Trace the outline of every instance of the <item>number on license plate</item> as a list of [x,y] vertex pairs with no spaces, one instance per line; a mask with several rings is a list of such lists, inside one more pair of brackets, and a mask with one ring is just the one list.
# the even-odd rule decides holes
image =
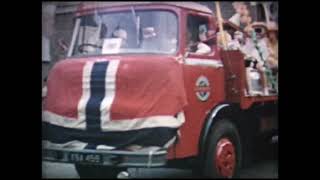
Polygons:
[[69,160],[72,162],[78,162],[95,163],[101,163],[102,159],[101,155],[97,154],[92,154],[76,153],[70,153],[69,156]]

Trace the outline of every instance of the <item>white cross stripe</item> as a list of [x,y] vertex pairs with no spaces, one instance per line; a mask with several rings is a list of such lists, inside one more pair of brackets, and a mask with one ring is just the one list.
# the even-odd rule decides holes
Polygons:
[[86,127],[86,106],[88,101],[90,97],[90,89],[91,73],[93,66],[94,62],[89,61],[89,62],[86,63],[83,69],[82,82],[82,95],[80,100],[78,104],[78,121],[83,122],[85,122],[84,123]]
[[110,121],[110,116],[111,106],[113,102],[115,96],[116,86],[116,75],[119,64],[119,60],[113,60],[109,62],[108,68],[106,72],[105,87],[105,97],[104,97],[100,106],[101,118],[101,127],[103,127],[105,122]]

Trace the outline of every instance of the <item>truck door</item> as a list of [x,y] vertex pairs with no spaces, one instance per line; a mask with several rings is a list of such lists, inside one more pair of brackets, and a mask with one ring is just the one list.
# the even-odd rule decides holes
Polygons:
[[[207,41],[200,42],[199,33],[207,32],[214,29],[211,15],[188,12],[186,16],[185,24],[182,33],[187,34],[183,37],[186,37],[185,42],[182,42],[182,46],[184,46],[185,54],[187,54],[184,63],[184,80],[188,103],[184,110],[185,110],[186,121],[181,130],[181,137],[176,150],[176,157],[184,157],[197,154],[198,141],[204,120],[211,108],[212,108],[219,102],[221,102],[224,97],[224,86],[223,77],[224,75],[221,61],[217,52],[216,44],[214,39]],[[210,48],[208,52],[208,48]]]

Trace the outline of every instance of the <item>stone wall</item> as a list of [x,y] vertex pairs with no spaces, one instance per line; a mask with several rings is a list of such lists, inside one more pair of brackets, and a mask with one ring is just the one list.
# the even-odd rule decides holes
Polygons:
[[[43,17],[45,13],[46,14],[45,9],[46,11],[46,6],[56,6],[56,10],[55,14],[50,16],[46,15],[46,18],[42,18],[42,33],[46,35],[50,32],[48,37],[50,38],[50,52],[51,60],[48,62],[42,61],[42,83],[44,86],[44,80],[46,76],[47,78],[48,73],[54,64],[58,61],[64,58],[65,58],[67,52],[63,51],[58,45],[59,40],[62,40],[68,44],[69,44],[71,40],[74,22],[73,19],[74,15],[72,11],[61,13],[61,4],[59,7],[59,2],[44,2],[43,5]],[[60,11],[60,13],[56,12]]]

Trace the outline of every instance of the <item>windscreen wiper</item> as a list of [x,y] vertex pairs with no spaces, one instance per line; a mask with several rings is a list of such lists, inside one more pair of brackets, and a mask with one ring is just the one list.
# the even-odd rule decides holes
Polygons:
[[132,14],[134,23],[135,23],[136,29],[136,33],[137,45],[138,45],[140,44],[139,39],[140,24],[140,17],[136,15],[136,13],[134,8],[132,5],[131,10]]

